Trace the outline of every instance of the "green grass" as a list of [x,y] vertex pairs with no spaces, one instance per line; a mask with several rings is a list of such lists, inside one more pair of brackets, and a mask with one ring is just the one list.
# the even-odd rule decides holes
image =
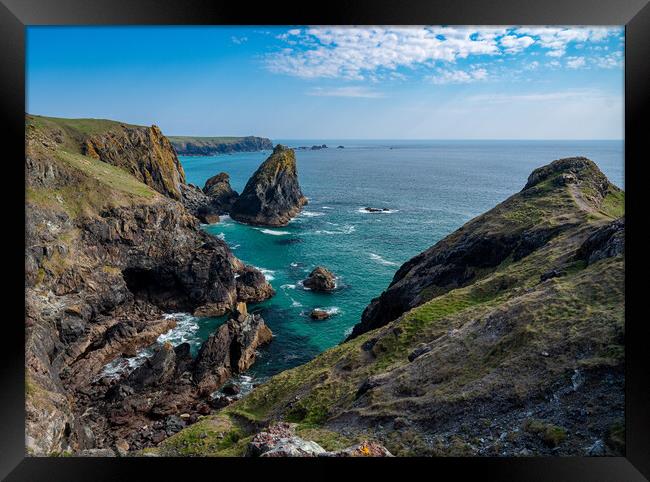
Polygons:
[[26,187],[26,202],[45,208],[64,211],[73,218],[95,214],[108,206],[124,206],[129,205],[135,200],[147,202],[158,197],[157,193],[151,188],[138,180],[122,169],[89,157],[64,151],[56,151],[57,160],[77,172],[78,176],[78,182],[58,188],[44,188]]
[[81,153],[81,146],[84,140],[92,135],[101,134],[113,130],[122,129],[124,126],[129,127],[143,127],[116,121],[103,119],[72,119],[41,116],[26,114],[26,129],[34,128],[52,134],[57,133],[56,137],[58,137],[61,142],[59,146],[61,150],[79,154]]
[[556,447],[562,443],[568,436],[565,428],[539,420],[531,419],[524,422],[524,430],[539,437],[544,443],[550,447]]
[[600,211],[611,218],[618,218],[624,215],[625,211],[625,192],[617,188],[610,188],[602,203]]

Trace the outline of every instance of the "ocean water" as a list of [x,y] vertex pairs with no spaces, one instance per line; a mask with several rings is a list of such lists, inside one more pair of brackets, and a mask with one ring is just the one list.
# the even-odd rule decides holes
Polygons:
[[[261,350],[257,361],[248,374],[252,380],[258,380],[308,361],[321,352],[343,340],[359,319],[365,306],[385,289],[400,265],[476,216],[488,210],[522,188],[533,169],[563,157],[581,155],[593,159],[614,184],[624,187],[623,141],[360,141],[321,139],[317,140],[273,140],[293,147],[326,144],[331,148],[316,151],[296,150],[299,183],[309,202],[301,214],[284,228],[261,228],[242,225],[226,217],[218,224],[204,226],[205,230],[225,240],[240,259],[261,269],[277,292],[276,296],[263,303],[249,306],[249,310],[261,314],[274,333],[273,342]],[[270,151],[202,157],[180,157],[188,182],[201,186],[212,175],[224,171],[231,175],[231,186],[240,193],[250,176]],[[195,352],[203,341],[225,318],[202,318],[185,317],[177,329],[164,336],[175,342],[190,341]],[[323,265],[337,275],[337,289],[331,293],[314,293],[301,287],[301,282],[316,265]],[[309,313],[314,308],[324,308],[332,313],[331,318],[321,321],[310,320]],[[390,209],[382,213],[367,213],[362,209],[367,206]]]

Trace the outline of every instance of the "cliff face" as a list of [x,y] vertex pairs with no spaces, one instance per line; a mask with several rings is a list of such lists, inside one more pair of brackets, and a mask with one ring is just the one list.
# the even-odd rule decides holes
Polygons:
[[307,200],[302,193],[298,181],[295,156],[294,151],[278,144],[268,159],[263,162],[247,183],[243,191],[232,207],[230,215],[235,220],[249,224],[267,226],[284,226],[299,212],[301,207],[306,204]]
[[157,128],[141,128],[108,121],[66,120],[28,116],[26,124],[26,340],[27,449],[30,453],[41,454],[93,447],[89,434],[91,423],[78,411],[83,394],[105,364],[123,353],[130,354],[149,344],[177,323],[163,315],[163,311],[193,311],[212,316],[222,315],[236,305],[245,279],[251,283],[246,288],[246,301],[262,301],[273,293],[262,276],[237,279],[238,273],[255,271],[234,257],[224,242],[201,231],[198,220],[176,200],[185,178],[171,147]]
[[205,156],[235,152],[246,152],[273,149],[273,145],[270,139],[252,136],[240,137],[194,137],[170,136],[169,139],[179,155],[201,156]]
[[170,142],[162,133],[156,125],[149,127],[123,127],[89,137],[83,144],[82,153],[86,155],[121,168],[134,176],[134,177],[162,194],[177,200],[181,199],[181,185],[185,183],[184,171]]
[[246,448],[236,444],[211,445],[212,437],[255,435],[249,424],[259,427],[274,421],[296,422],[298,435],[332,450],[369,438],[381,442],[394,455],[621,455],[624,451],[624,193],[610,183],[592,162],[582,157],[556,161],[532,173],[524,189],[483,215],[476,218],[400,268],[389,288],[371,303],[351,339],[327,351],[310,362],[277,375],[238,402],[199,423],[203,427],[218,427],[217,433],[196,444],[187,430],[179,433],[156,450],[161,454],[204,454],[209,446],[214,453],[244,454]]

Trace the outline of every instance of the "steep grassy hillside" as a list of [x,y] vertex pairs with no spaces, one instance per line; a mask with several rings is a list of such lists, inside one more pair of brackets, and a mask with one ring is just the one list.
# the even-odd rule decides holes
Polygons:
[[610,184],[594,164],[583,157],[557,161],[532,173],[525,188],[492,210],[470,222],[400,268],[390,288],[372,304],[390,306],[385,295],[401,281],[400,309],[374,319],[367,317],[355,337],[327,351],[305,365],[280,373],[216,416],[207,417],[149,451],[164,455],[243,455],[248,439],[272,420],[297,422],[300,436],[334,448],[364,439],[377,439],[395,455],[586,455],[621,454],[623,449],[624,273],[624,219],[617,219],[624,211],[624,193]]

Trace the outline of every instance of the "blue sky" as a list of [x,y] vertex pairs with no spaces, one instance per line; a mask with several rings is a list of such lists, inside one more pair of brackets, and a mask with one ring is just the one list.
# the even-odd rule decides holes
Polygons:
[[146,125],[157,124],[167,135],[255,135],[283,139],[622,139],[624,124],[624,29],[620,27],[212,27],[27,27],[27,112],[49,116],[105,118]]

